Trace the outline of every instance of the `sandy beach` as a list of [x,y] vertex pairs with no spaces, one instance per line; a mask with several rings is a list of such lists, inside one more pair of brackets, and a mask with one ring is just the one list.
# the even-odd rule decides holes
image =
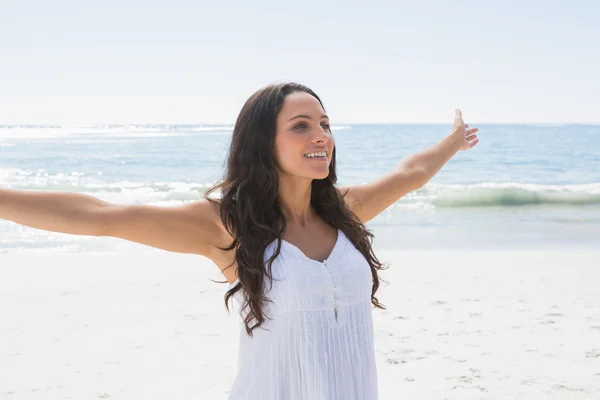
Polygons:
[[[225,399],[235,374],[238,337],[240,326],[236,310],[227,315],[223,300],[226,285],[210,281],[223,279],[214,264],[201,257],[150,251],[139,254],[0,255],[0,399],[20,400],[87,399]],[[389,284],[381,286],[379,298],[389,309],[374,311],[380,399],[600,399],[600,251],[521,251],[509,250],[378,253],[380,260],[390,262],[390,268],[381,275]]]

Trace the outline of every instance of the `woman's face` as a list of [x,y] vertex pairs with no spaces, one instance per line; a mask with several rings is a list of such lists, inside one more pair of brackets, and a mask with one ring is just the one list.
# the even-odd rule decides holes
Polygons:
[[275,160],[281,174],[312,179],[325,179],[329,173],[329,167],[334,147],[334,143],[329,124],[329,120],[319,102],[316,98],[306,92],[295,92],[286,96],[276,122],[275,151]]

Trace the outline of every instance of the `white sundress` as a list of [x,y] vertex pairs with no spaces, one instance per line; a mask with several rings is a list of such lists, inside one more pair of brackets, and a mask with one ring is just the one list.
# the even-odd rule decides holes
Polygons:
[[[239,344],[238,369],[228,400],[376,400],[378,396],[377,374],[375,360],[371,297],[372,277],[369,264],[344,233],[339,230],[336,243],[329,257],[323,263],[310,259],[298,248],[283,239],[280,253],[272,265],[273,285],[266,279],[266,296],[273,301],[263,306],[268,318],[261,327],[253,331],[253,337],[248,336],[242,323]],[[269,258],[277,245],[275,241],[266,248],[264,260]],[[240,306],[243,300],[243,295],[240,289],[234,297]]]

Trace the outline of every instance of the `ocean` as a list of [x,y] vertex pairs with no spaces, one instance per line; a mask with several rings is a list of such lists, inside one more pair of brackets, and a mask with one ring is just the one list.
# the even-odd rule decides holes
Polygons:
[[[367,224],[375,235],[375,249],[398,251],[459,249],[464,250],[499,248],[600,248],[600,125],[524,125],[478,124],[480,143],[473,149],[459,153],[424,187],[407,195]],[[33,190],[62,190],[89,194],[111,202],[171,205],[200,199],[205,191],[222,176],[233,126],[213,125],[172,125],[104,125],[82,126],[38,125],[0,126],[0,187]],[[366,183],[393,169],[403,157],[434,144],[450,132],[450,124],[390,125],[346,125],[332,127],[337,148],[339,185]],[[0,253],[101,253],[155,251],[149,248],[117,239],[77,236],[41,231],[0,220]]]

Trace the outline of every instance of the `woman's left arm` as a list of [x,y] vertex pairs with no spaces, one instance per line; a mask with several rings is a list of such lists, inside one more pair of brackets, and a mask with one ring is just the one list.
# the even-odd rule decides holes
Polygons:
[[406,194],[423,186],[436,175],[443,166],[460,150],[466,150],[475,146],[479,141],[476,134],[477,128],[467,129],[470,125],[465,125],[460,110],[456,110],[455,122],[452,132],[441,141],[428,148],[413,154],[403,159],[393,171],[374,181],[363,185],[343,187],[339,188],[349,208],[358,216],[362,223],[366,223],[379,214]]

